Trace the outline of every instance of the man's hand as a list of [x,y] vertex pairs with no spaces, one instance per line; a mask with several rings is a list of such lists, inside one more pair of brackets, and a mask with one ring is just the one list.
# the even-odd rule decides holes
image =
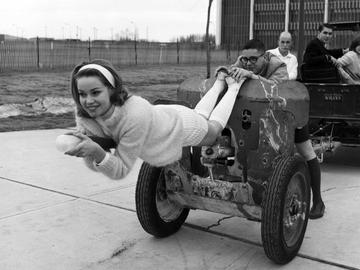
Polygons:
[[340,65],[337,61],[337,59],[330,55],[326,56],[328,57],[328,61],[333,65],[338,68],[339,66],[340,68]]
[[254,72],[242,68],[236,67],[232,67],[230,71],[230,75],[238,81],[242,80],[243,79],[249,78],[254,79],[259,79],[259,77],[253,73]]
[[66,152],[65,153],[65,154],[78,157],[90,157],[94,159],[96,163],[100,163],[104,158],[106,154],[106,153],[102,148],[102,147],[90,139],[90,138],[83,134],[77,132],[71,134],[81,139],[83,140],[74,148]]

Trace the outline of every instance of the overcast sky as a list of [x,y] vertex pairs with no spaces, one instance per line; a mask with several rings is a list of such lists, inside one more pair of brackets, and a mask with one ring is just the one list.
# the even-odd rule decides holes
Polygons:
[[[0,7],[0,33],[15,35],[28,38],[33,36],[60,38],[103,39],[115,39],[121,36],[133,36],[136,28],[137,37],[160,41],[169,41],[177,37],[192,34],[205,34],[208,0],[88,0],[3,0]],[[210,27],[210,32],[215,34],[216,11],[216,0],[213,1]]]

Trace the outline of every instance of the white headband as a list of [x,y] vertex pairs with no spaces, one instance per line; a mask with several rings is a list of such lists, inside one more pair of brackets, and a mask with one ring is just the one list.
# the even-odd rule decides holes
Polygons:
[[113,76],[110,71],[103,67],[103,66],[96,64],[88,64],[83,66],[78,70],[81,71],[87,69],[95,69],[99,71],[107,80],[114,88],[115,86],[115,81]]

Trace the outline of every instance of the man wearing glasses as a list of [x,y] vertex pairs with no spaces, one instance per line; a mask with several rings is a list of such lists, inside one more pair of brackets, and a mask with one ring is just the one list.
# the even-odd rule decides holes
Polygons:
[[245,77],[246,78],[260,79],[271,84],[280,83],[281,81],[289,79],[286,64],[273,54],[269,52],[265,52],[265,47],[262,41],[257,39],[253,39],[248,41],[242,49],[241,54],[238,58],[236,62],[230,67],[231,75],[236,77],[238,79]]
[[[289,79],[286,64],[277,57],[269,52],[266,52],[264,44],[260,40],[252,39],[246,43],[242,50],[240,55],[234,65],[230,66],[230,75],[234,76],[238,80],[245,78],[257,79],[272,84],[276,84]],[[311,181],[311,188],[313,196],[313,203],[309,214],[309,218],[314,219],[320,218],[324,215],[325,207],[321,195],[321,176],[320,165],[313,149],[309,135],[308,127],[307,125],[300,128],[296,128],[295,133],[295,144],[298,151],[306,161],[309,169]]]

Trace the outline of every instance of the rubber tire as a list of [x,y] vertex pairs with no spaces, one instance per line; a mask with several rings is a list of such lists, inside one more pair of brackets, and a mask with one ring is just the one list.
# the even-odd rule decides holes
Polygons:
[[178,231],[185,221],[187,217],[189,212],[189,208],[184,208],[180,214],[175,220],[166,222],[160,216],[157,210],[156,203],[156,192],[157,184],[163,168],[154,167],[145,162],[144,162],[141,167],[139,174],[137,183],[136,188],[135,198],[136,202],[136,213],[141,225],[146,232],[154,236],[159,238],[166,237],[173,234]]
[[[297,254],[302,244],[308,221],[310,201],[310,178],[307,166],[300,156],[296,155],[279,159],[276,163],[275,168],[269,181],[262,207],[262,215],[261,232],[263,247],[268,258],[278,264],[285,264],[292,260]],[[283,235],[283,212],[287,188],[291,178],[298,171],[304,172],[305,180],[305,186],[307,209],[306,207],[305,218],[302,230],[295,244],[290,247],[286,245]]]

